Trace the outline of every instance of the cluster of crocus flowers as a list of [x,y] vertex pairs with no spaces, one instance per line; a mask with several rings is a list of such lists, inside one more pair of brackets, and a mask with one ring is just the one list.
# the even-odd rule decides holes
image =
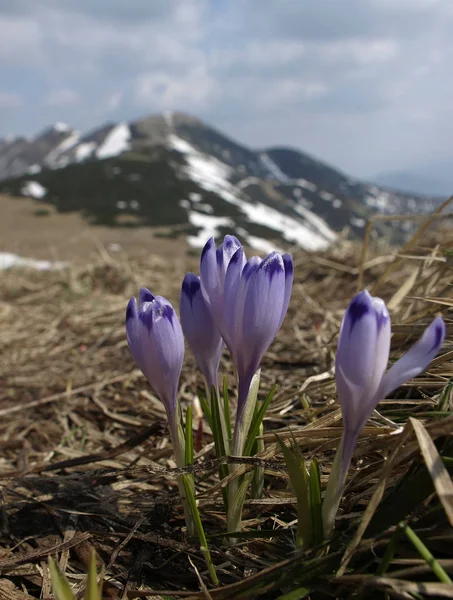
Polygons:
[[[236,455],[242,454],[257,398],[257,386],[252,384],[257,378],[261,361],[281,326],[287,311],[293,282],[293,264],[290,255],[273,252],[263,259],[256,256],[247,261],[243,247],[235,237],[227,235],[217,249],[212,237],[202,250],[200,264],[200,277],[189,272],[183,280],[180,299],[180,323],[171,304],[163,297],[155,296],[146,289],[141,289],[138,302],[133,298],[129,301],[126,317],[127,340],[133,358],[164,405],[167,413],[171,438],[178,466],[185,466],[184,439],[177,396],[178,384],[184,356],[184,334],[205,379],[208,404],[212,391],[218,396],[218,370],[223,347],[227,345],[238,377],[238,403],[231,452]],[[229,449],[229,441],[222,409],[221,416],[224,447]]]
[[247,261],[244,250],[236,238],[227,235],[224,241],[216,250],[213,237],[208,241],[204,248],[201,256],[200,269],[201,290],[212,317],[230,353],[238,378],[238,401],[232,450],[233,454],[241,455],[254,407],[248,404],[249,392],[253,378],[258,370],[263,357],[281,327],[288,308],[293,282],[293,263],[290,255],[273,252],[263,259],[255,256]]
[[[261,361],[281,326],[287,312],[293,284],[293,262],[290,255],[273,252],[263,259],[255,256],[247,260],[244,249],[236,237],[227,235],[217,248],[212,237],[203,247],[200,262],[200,277],[190,272],[183,279],[180,298],[180,322],[170,302],[144,288],[140,292],[138,301],[133,297],[127,306],[126,323],[127,339],[133,358],[164,405],[167,413],[170,435],[178,467],[184,467],[187,461],[186,448],[187,433],[184,429],[177,395],[184,354],[184,335],[205,379],[207,408],[219,406],[220,425],[217,429],[223,438],[223,452],[239,456],[250,450],[249,430],[256,407]],[[344,431],[331,471],[322,510],[324,537],[330,538],[354,450],[359,434],[379,402],[400,385],[422,372],[437,354],[445,338],[445,324],[440,317],[434,319],[418,342],[388,370],[391,335],[390,317],[384,302],[364,291],[355,296],[347,308],[341,326],[336,358],[336,379],[338,395],[343,417]],[[237,375],[238,397],[234,430],[230,439],[228,406],[222,406],[218,391],[218,370],[224,346],[228,349]],[[242,507],[249,480],[245,477],[239,482],[237,478],[230,481],[226,500],[228,532],[240,530]],[[179,482],[188,528],[191,529],[191,518],[186,496],[187,488]]]
[[446,333],[444,321],[439,316],[428,326],[422,336],[390,369],[386,371],[389,359],[391,336],[391,325],[389,313],[383,300],[370,295],[366,290],[357,294],[349,304],[342,321],[337,349],[335,370],[338,398],[342,412],[344,429],[339,448],[336,455],[329,480],[323,505],[323,526],[326,539],[332,534],[335,518],[340,502],[356,442],[361,431],[380,401],[401,385],[424,371],[437,354],[443,343]]

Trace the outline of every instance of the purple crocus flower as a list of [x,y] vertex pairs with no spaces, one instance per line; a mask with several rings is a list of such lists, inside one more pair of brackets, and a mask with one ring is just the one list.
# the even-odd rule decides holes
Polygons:
[[389,359],[391,332],[390,316],[383,300],[371,296],[366,290],[356,295],[347,308],[341,327],[336,357],[336,379],[338,396],[343,415],[345,444],[343,450],[345,458],[351,455],[356,441],[359,434],[379,402],[395,389],[424,370],[437,354],[444,341],[446,332],[445,324],[439,316],[430,324],[418,342],[385,373]]
[[293,280],[293,263],[290,255],[273,252],[262,260],[258,257],[252,257],[244,266],[244,251],[240,247],[230,260],[225,277],[223,304],[223,336],[229,349],[238,374],[238,403],[233,447],[236,454],[242,452],[241,443],[237,440],[247,434],[247,424],[243,422],[243,415],[246,410],[246,403],[253,376],[257,372],[263,356],[274,339],[282,324],[288,308]]
[[335,515],[338,508],[351,459],[358,436],[375,409],[379,401],[401,385],[424,371],[437,354],[445,339],[446,331],[444,321],[439,316],[427,327],[422,337],[386,372],[389,358],[391,334],[390,317],[383,299],[373,297],[365,290],[355,296],[347,308],[341,326],[337,351],[335,372],[338,396],[343,416],[344,430],[342,440],[334,464],[327,488],[323,511],[324,517],[324,527],[327,537],[332,532]]
[[126,314],[126,332],[129,348],[134,360],[147,379],[154,391],[164,404],[169,421],[173,444],[177,453],[180,447],[178,436],[179,412],[176,400],[179,378],[181,373],[184,355],[184,338],[180,323],[172,306],[164,297],[153,295],[147,288],[142,288],[139,294],[138,307],[136,297],[131,298],[128,304]]
[[182,284],[180,303],[180,315],[182,328],[187,341],[206,380],[208,396],[213,386],[217,391],[218,381],[218,369],[223,347],[223,341],[219,331],[213,320],[202,294],[199,277],[192,273],[187,273]]
[[[215,242],[213,236],[209,239],[202,250],[200,262],[200,281],[202,294],[212,316],[222,335],[224,335],[223,317],[224,289],[226,271],[233,255],[237,250],[242,248],[242,246],[237,238],[230,235],[226,235],[222,244],[216,249]],[[245,254],[242,254],[242,267],[245,263]]]

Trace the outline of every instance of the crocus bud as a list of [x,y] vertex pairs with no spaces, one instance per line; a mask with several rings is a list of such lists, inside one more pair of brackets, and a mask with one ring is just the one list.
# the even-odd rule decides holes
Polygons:
[[128,303],[126,314],[126,332],[129,348],[134,360],[147,379],[153,389],[165,406],[171,427],[177,427],[178,413],[176,400],[179,378],[181,373],[184,355],[184,339],[180,323],[172,306],[164,297],[154,295],[145,288],[140,289],[138,305],[135,296]]
[[323,509],[324,528],[326,537],[330,535],[333,529],[335,515],[339,505],[347,473],[358,436],[379,402],[395,389],[424,370],[437,354],[445,339],[446,329],[443,321],[439,316],[428,326],[423,335],[405,355],[401,358],[385,373],[389,359],[391,330],[390,317],[383,300],[371,296],[366,290],[356,295],[347,308],[342,322],[337,350],[335,373],[338,397],[343,417],[344,431],[339,450],[334,462],[328,484]]
[[209,393],[213,385],[217,390],[218,380],[218,369],[223,347],[223,341],[219,331],[214,322],[202,295],[199,277],[192,273],[187,273],[183,281],[180,300],[180,314],[182,329],[199,367],[204,375]]
[[[223,337],[224,334],[223,317],[223,300],[224,292],[225,274],[231,259],[237,250],[243,247],[235,236],[226,235],[222,244],[216,249],[214,238],[209,239],[202,250],[200,262],[200,281],[202,294],[213,318]],[[242,267],[245,263],[245,254],[242,254]]]
[[258,257],[252,257],[243,267],[243,249],[239,248],[231,259],[226,274],[224,285],[224,305],[223,309],[224,339],[229,349],[238,374],[238,403],[233,446],[234,451],[237,455],[243,451],[242,444],[247,433],[249,421],[253,407],[248,406],[249,389],[253,376],[257,372],[263,356],[280,328],[287,311],[290,298],[293,279],[293,265],[291,257],[274,252],[262,260]]
[[435,357],[444,340],[446,332],[443,320],[438,316],[425,331],[421,339],[385,374],[389,358],[391,332],[390,317],[384,302],[379,298],[372,297],[366,290],[356,295],[346,310],[341,327],[336,357],[336,379],[338,396],[343,415],[345,444],[344,451],[346,455],[352,453],[357,437],[380,400],[402,384],[421,373]]
[[[293,266],[292,259],[289,254],[282,255],[274,251],[262,260],[258,257],[253,257],[243,266],[243,251],[240,247],[232,257],[227,270],[224,287],[224,323],[227,342],[238,373],[239,380],[246,383],[247,391],[253,376],[258,369],[263,356],[272,342],[281,326],[288,308],[293,280]],[[244,401],[239,393],[239,402]]]

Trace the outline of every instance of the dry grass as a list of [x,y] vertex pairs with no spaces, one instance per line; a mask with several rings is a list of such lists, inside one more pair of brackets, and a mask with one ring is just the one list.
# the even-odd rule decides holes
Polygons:
[[[278,390],[265,422],[266,451],[255,460],[266,467],[266,498],[246,503],[244,529],[251,534],[232,549],[222,544],[225,524],[210,435],[205,430],[195,469],[199,505],[222,587],[208,592],[201,590],[191,559],[208,584],[200,552],[184,535],[183,518],[172,471],[174,464],[166,432],[164,411],[133,364],[126,345],[123,324],[126,301],[142,284],[177,303],[183,270],[198,268],[190,259],[118,262],[108,257],[88,267],[53,273],[8,272],[2,273],[0,315],[2,323],[0,369],[0,599],[50,598],[47,554],[58,555],[61,567],[79,592],[93,546],[106,565],[105,598],[161,598],[165,590],[174,597],[226,599],[233,598],[343,598],[363,589],[366,596],[412,598],[422,580],[430,587],[423,594],[453,597],[453,585],[438,582],[408,542],[399,541],[385,577],[379,567],[399,521],[407,518],[447,572],[453,573],[451,517],[451,500],[443,468],[436,492],[429,474],[439,467],[437,451],[451,457],[451,443],[453,394],[447,384],[453,376],[453,239],[426,235],[404,255],[369,253],[363,269],[364,283],[390,303],[393,324],[392,360],[401,355],[436,314],[443,313],[449,333],[441,354],[422,377],[408,383],[379,406],[382,415],[405,428],[403,434],[376,417],[362,432],[334,540],[329,547],[316,548],[302,556],[294,552],[294,501],[273,434],[294,435],[308,460],[315,456],[320,460],[324,485],[341,430],[341,416],[336,403],[332,366],[342,312],[357,289],[359,246],[348,244],[322,255],[295,254],[296,276],[291,306],[284,325],[262,365],[262,396],[277,382]],[[192,402],[202,381],[188,352],[181,382],[181,402]],[[234,390],[228,357],[221,364]],[[412,423],[411,416],[426,424],[421,433]],[[305,589],[292,596],[282,595],[297,587]]]

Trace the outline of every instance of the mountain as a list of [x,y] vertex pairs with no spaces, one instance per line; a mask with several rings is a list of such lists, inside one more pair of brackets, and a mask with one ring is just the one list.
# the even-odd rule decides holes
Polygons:
[[414,194],[435,194],[447,198],[453,194],[453,187],[452,166],[451,162],[440,162],[442,163],[423,165],[415,169],[410,169],[385,173],[382,173],[371,179],[379,185],[383,185],[397,189],[411,190]]
[[[260,251],[266,251],[276,245],[282,247],[295,244],[310,250],[326,248],[345,228],[352,236],[362,236],[367,219],[376,212],[386,215],[432,211],[439,202],[437,198],[397,192],[356,180],[296,149],[274,147],[257,151],[243,146],[199,120],[183,113],[168,113],[119,124],[109,123],[84,135],[60,122],[30,140],[20,138],[0,140],[0,192],[33,197],[42,202],[54,205],[60,212],[79,211],[92,223],[129,227],[141,225],[167,228],[158,235],[186,236],[190,245],[201,246],[209,235],[220,235],[233,229],[243,241]],[[376,222],[373,232],[395,240],[411,227],[410,221],[402,223]]]

